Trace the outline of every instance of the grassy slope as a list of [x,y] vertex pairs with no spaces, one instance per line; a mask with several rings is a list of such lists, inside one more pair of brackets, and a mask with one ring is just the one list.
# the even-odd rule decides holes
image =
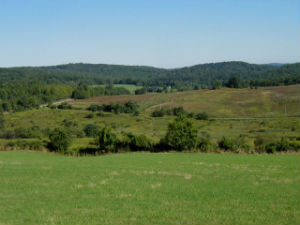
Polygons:
[[300,219],[300,194],[299,155],[252,155],[212,154],[155,154],[139,153],[110,155],[98,157],[70,157],[33,152],[12,151],[14,152],[0,152],[0,224],[154,224],[298,224]]
[[217,90],[204,90],[169,93],[141,95],[106,96],[76,101],[72,103],[73,105],[83,107],[89,106],[91,104],[99,104],[115,102],[125,102],[129,100],[135,101],[139,103],[143,109],[150,111],[160,107],[166,107],[183,106],[187,111],[194,112],[200,112],[204,111],[213,116],[220,117],[241,117],[264,116],[268,116],[299,115],[300,111],[299,106],[300,101],[299,90],[299,85],[290,85],[292,86],[269,87],[254,89],[231,89],[225,88]]
[[[64,119],[78,123],[78,126],[71,129],[82,130],[85,125],[89,123],[94,123],[101,126],[107,124],[113,127],[118,134],[124,131],[139,134],[144,134],[157,141],[166,133],[168,123],[174,119],[174,117],[168,116],[161,118],[154,118],[149,115],[154,108],[166,106],[183,106],[189,111],[199,112],[204,111],[211,115],[220,117],[214,121],[203,121],[193,120],[193,124],[197,128],[200,136],[203,132],[207,132],[215,143],[218,140],[223,136],[235,137],[242,134],[248,138],[248,143],[253,146],[253,138],[259,135],[268,136],[273,139],[287,136],[295,138],[299,136],[300,128],[299,117],[285,117],[285,104],[287,109],[287,115],[299,115],[299,85],[294,86],[262,88],[257,90],[243,89],[224,89],[213,91],[204,90],[164,94],[156,94],[136,96],[132,95],[103,97],[87,99],[74,102],[71,103],[77,106],[88,106],[93,103],[125,102],[129,99],[137,101],[141,106],[143,110],[139,116],[133,116],[126,114],[108,114],[104,117],[98,117],[95,112],[95,117],[91,119],[85,117],[91,112],[84,110],[51,110],[47,108],[37,110],[33,110],[5,115],[6,125],[6,129],[14,129],[18,127],[30,127],[37,125],[43,129],[48,128],[52,129],[61,125]],[[89,141],[85,138],[75,140],[72,148],[84,147]],[[252,118],[255,116],[268,116],[268,118]],[[1,144],[5,140],[0,140]]]

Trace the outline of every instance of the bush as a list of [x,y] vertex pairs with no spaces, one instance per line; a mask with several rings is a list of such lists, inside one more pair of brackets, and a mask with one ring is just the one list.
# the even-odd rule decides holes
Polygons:
[[5,149],[10,148],[25,150],[42,150],[44,146],[43,142],[40,140],[34,140],[20,139],[16,139],[18,140],[11,141],[5,144]]
[[179,116],[172,122],[168,125],[168,130],[166,135],[162,141],[163,142],[172,149],[180,151],[185,150],[189,150],[193,149],[196,145],[197,141],[197,132],[193,127],[192,123],[185,117],[183,116]]
[[256,152],[261,153],[265,152],[266,145],[268,145],[267,140],[261,136],[257,136],[254,141],[255,150]]
[[97,113],[96,116],[100,117],[104,117],[106,115],[101,111]]
[[220,80],[215,80],[213,83],[212,88],[213,90],[220,89],[222,86],[222,81]]
[[151,151],[152,147],[152,144],[150,140],[144,135],[134,135],[130,133],[126,134],[126,140],[125,142],[127,146],[132,151]]
[[187,114],[183,107],[179,106],[181,107],[177,107],[173,108],[173,109],[172,112],[173,110],[173,115],[176,116],[184,115]]
[[101,106],[94,104],[91,105],[86,109],[92,111],[93,112],[101,110]]
[[228,151],[233,151],[237,149],[237,147],[233,140],[231,138],[225,137],[223,136],[221,140],[218,143],[219,148],[224,150],[226,151],[230,150]]
[[67,119],[64,119],[61,123],[61,125],[67,128],[76,127],[78,126],[78,123]]
[[210,141],[208,138],[201,138],[198,144],[198,149],[203,152],[210,152],[214,150],[214,146]]
[[201,112],[203,113],[199,113],[196,115],[196,119],[199,120],[208,120],[209,118],[208,114],[205,112]]
[[88,116],[87,114],[85,118],[91,118],[89,119],[94,118],[94,114],[93,113],[89,113]]
[[59,109],[72,109],[72,106],[66,103],[62,103],[56,107]]
[[276,143],[276,150],[279,152],[285,152],[289,150],[290,148],[290,146],[289,142],[286,137],[282,137],[281,140]]
[[289,145],[290,149],[291,150],[298,152],[300,151],[300,143],[298,143],[295,141],[289,143],[290,147]]
[[152,112],[152,117],[164,117],[162,116],[166,115],[166,110],[163,108],[155,110]]
[[266,144],[264,147],[264,151],[268,153],[275,153],[277,148],[276,143],[268,143],[270,144]]
[[0,136],[2,138],[7,139],[11,139],[15,138],[15,134],[14,131],[10,130],[6,130],[2,132]]
[[235,139],[233,139],[234,144],[236,145],[236,149],[247,153],[250,151],[250,145],[248,145],[244,137],[241,136]]
[[298,144],[295,142],[289,142],[287,138],[286,137],[282,137],[279,141],[269,140],[267,140],[261,137],[261,136],[257,136],[254,142],[255,146],[255,150],[260,153],[265,152],[269,153],[282,152],[286,152],[290,150],[297,151],[299,150],[299,144]]
[[43,135],[42,131],[39,126],[35,126],[28,128],[24,128],[20,127],[15,129],[14,132],[14,137],[17,138],[37,138],[41,139]]
[[71,144],[72,140],[71,134],[66,130],[61,128],[56,128],[50,133],[49,137],[50,141],[48,144],[48,148],[51,150],[62,152],[66,152],[68,148]]
[[87,124],[84,128],[83,130],[86,136],[89,137],[95,137],[100,131],[99,125],[98,127],[96,124]]
[[147,92],[147,90],[144,86],[143,88],[135,90],[135,95],[137,95],[146,94]]
[[192,113],[188,113],[187,116],[189,118],[194,118],[195,114],[194,112],[190,112]]
[[85,133],[81,130],[77,129],[72,132],[77,138],[81,138],[85,137]]
[[122,113],[136,113],[134,112],[138,111],[138,105],[135,103],[131,101],[129,101],[124,104],[117,103],[117,104],[112,103],[110,104],[105,104],[101,105],[99,110],[102,110],[106,112],[114,112],[115,114]]
[[103,153],[113,152],[117,152],[117,146],[119,142],[116,135],[111,129],[110,127],[105,127],[96,135],[95,140],[96,145],[98,146],[100,151]]

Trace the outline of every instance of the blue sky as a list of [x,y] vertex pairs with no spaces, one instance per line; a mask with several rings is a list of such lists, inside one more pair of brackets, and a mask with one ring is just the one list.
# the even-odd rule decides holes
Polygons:
[[210,62],[230,61],[235,60],[261,64],[277,62],[284,63],[298,62],[300,55],[300,0],[102,0],[0,0],[0,67],[49,65],[80,62],[137,65],[146,65],[169,68],[178,67]]

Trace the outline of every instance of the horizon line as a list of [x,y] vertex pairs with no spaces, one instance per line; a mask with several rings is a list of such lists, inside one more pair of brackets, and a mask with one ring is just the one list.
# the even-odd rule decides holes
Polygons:
[[281,63],[277,62],[265,63],[252,63],[244,61],[235,60],[231,60],[229,61],[222,61],[212,62],[193,64],[184,66],[176,67],[162,67],[149,65],[145,65],[139,64],[141,65],[135,64],[125,64],[105,63],[99,63],[81,62],[77,62],[61,63],[57,64],[39,65],[29,65],[23,66],[25,65],[19,66],[3,66],[5,67],[0,66],[0,68],[4,69],[19,68],[25,68],[44,67],[51,67],[65,65],[76,64],[80,64],[99,65],[104,65],[119,66],[123,66],[142,67],[149,67],[159,69],[164,69],[168,70],[173,69],[178,69],[183,68],[196,66],[201,65],[213,64],[224,63],[238,62],[245,63],[255,65],[270,65],[274,64],[275,65],[277,64],[281,66],[284,65],[291,64],[300,63],[300,61],[295,62]]

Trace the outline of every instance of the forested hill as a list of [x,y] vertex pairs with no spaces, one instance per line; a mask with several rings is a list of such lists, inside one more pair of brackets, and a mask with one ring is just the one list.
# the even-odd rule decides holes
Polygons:
[[292,83],[295,83],[300,76],[300,63],[280,65],[269,64],[261,65],[235,61],[229,62],[202,64],[193,66],[174,69],[165,69],[143,66],[107,65],[109,64],[88,64],[80,63],[41,67],[24,67],[0,68],[0,82],[5,83],[14,80],[23,81],[42,81],[50,84],[54,83],[75,84],[82,82],[88,84],[118,83],[137,84],[147,86],[164,86],[168,85],[172,86],[181,85],[206,85],[210,86],[216,79],[225,82],[231,77],[237,76],[246,81],[274,79],[293,79]]

